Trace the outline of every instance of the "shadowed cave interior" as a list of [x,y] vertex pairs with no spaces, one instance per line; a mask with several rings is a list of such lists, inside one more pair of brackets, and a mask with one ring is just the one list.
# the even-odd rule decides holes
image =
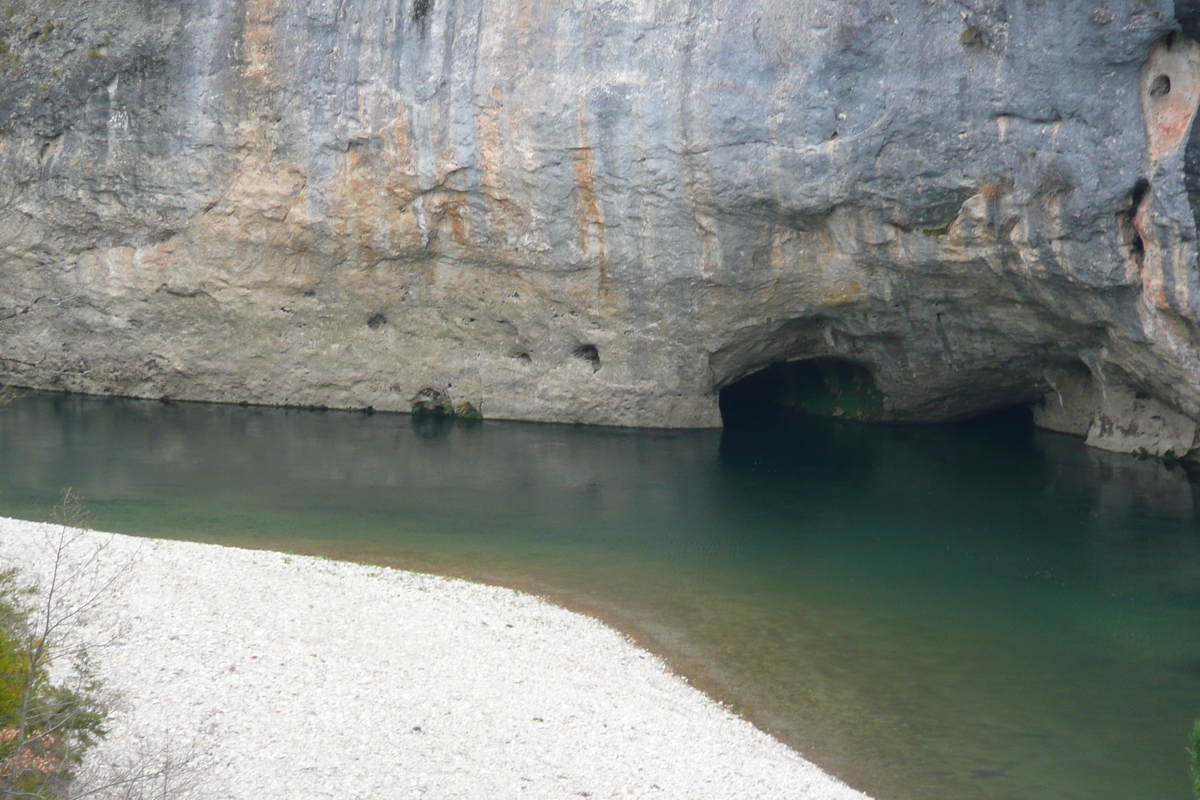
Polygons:
[[[813,417],[849,421],[882,423],[899,421],[886,409],[885,394],[878,388],[870,371],[864,366],[839,358],[820,357],[804,360],[775,363],[751,374],[721,389],[718,402],[725,427],[739,428],[772,423],[788,417]],[[985,423],[990,420],[1001,421],[1007,426],[1033,427],[1033,415],[1027,404],[996,408],[965,421]]]

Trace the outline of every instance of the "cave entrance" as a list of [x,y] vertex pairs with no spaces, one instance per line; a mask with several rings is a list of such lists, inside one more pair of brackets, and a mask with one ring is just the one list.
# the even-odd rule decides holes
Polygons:
[[[800,361],[775,363],[720,389],[719,406],[725,428],[770,427],[798,417],[809,417],[862,422],[895,422],[914,421],[901,412],[894,412],[885,406],[886,395],[878,388],[871,372],[864,366],[838,358],[820,357]],[[993,431],[1011,437],[1034,431],[1033,412],[1028,402],[1010,402],[983,409],[976,413],[932,424],[984,432]]]
[[801,415],[860,421],[886,421],[891,419],[884,406],[884,394],[878,389],[870,372],[863,366],[837,358],[822,357],[799,361],[773,364],[723,388],[718,401],[725,426],[736,426],[775,419],[784,416]]

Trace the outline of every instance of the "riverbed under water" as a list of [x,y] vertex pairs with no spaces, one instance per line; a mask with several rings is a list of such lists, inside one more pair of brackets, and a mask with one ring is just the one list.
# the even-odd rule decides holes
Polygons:
[[1200,494],[1182,466],[1091,450],[1078,439],[1032,430],[1019,415],[938,428],[857,425],[818,420],[780,420],[723,431],[641,431],[498,422],[441,424],[398,415],[302,411],[29,394],[0,410],[0,515],[47,520],[64,486],[80,492],[97,529],[324,555],[438,572],[524,588],[605,619],[659,654],[690,680],[854,786],[884,800],[1183,800],[1190,797],[1185,747],[1192,720],[1200,716]]

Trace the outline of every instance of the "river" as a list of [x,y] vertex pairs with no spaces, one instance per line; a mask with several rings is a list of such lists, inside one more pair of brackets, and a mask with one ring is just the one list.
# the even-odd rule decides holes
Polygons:
[[1016,412],[973,423],[921,428],[791,419],[718,431],[645,431],[499,422],[441,424],[400,415],[310,411],[29,394],[0,409],[0,515],[46,520],[64,486],[81,493],[96,529],[323,555],[449,574],[523,588],[604,619],[662,656],[682,675],[854,786],[885,800],[1185,800],[1190,797],[1185,747],[1192,720],[1200,716],[1200,541],[1195,484],[1182,466],[1091,450],[1078,439],[1034,430]]

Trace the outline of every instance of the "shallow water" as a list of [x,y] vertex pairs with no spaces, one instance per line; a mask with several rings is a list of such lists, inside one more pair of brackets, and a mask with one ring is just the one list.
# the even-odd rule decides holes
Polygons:
[[449,573],[523,587],[605,618],[664,656],[683,674],[853,785],[885,800],[1187,800],[1185,744],[1192,720],[1200,716],[1200,536],[1194,488],[1182,468],[1087,449],[1079,439],[1032,431],[1015,419],[939,428],[876,427],[813,421],[729,431],[651,432],[494,422],[471,425],[418,424],[408,417],[28,395],[0,411],[0,515],[46,520],[63,486],[80,491],[98,529],[322,554]]

